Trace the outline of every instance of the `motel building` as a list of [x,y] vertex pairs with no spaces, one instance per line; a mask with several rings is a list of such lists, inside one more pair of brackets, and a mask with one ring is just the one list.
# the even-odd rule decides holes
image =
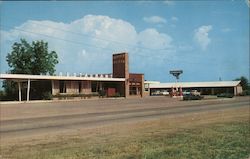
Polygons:
[[224,81],[204,82],[187,82],[167,83],[161,83],[157,81],[145,81],[145,91],[150,95],[162,95],[164,94],[160,92],[182,92],[195,90],[199,92],[200,92],[201,95],[217,95],[223,93],[227,93],[232,94],[236,96],[241,94],[243,90],[242,91],[242,87],[240,84],[241,81]]
[[74,74],[73,76],[68,74],[64,76],[60,74],[59,76],[39,75],[13,74],[0,74],[0,79],[9,80],[16,82],[18,86],[18,95],[19,101],[25,100],[28,101],[32,98],[32,94],[36,93],[32,90],[32,86],[39,85],[41,89],[40,92],[45,91],[49,91],[53,95],[53,99],[60,99],[61,96],[73,98],[87,98],[95,96],[114,97],[123,97],[127,98],[134,97],[142,97],[151,95],[155,95],[156,92],[169,92],[178,91],[195,90],[199,91],[203,95],[216,95],[220,93],[230,93],[236,95],[242,94],[242,88],[239,81],[228,81],[206,82],[189,82],[167,83],[161,83],[157,81],[144,81],[144,74],[138,73],[129,73],[129,68],[128,53],[120,53],[116,54],[113,54],[113,72],[106,74],[80,74],[78,75]]
[[15,74],[0,74],[0,79],[11,80],[18,84],[18,89],[19,101],[22,101],[22,99],[29,101],[32,96],[32,85],[40,84],[49,89],[51,94],[55,97],[59,97],[64,95],[72,97],[85,97],[100,96],[101,92],[105,92],[105,97],[126,97],[124,98],[133,97],[143,97],[144,89],[144,74],[134,73],[129,73],[129,68],[128,53],[120,53],[116,54],[113,54],[113,73],[103,74],[83,74],[75,75],[71,76],[67,74],[66,76],[58,75],[60,76],[37,75]]

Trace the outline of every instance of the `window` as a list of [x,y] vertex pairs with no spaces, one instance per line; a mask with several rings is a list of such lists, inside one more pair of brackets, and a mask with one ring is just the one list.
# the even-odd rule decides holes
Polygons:
[[66,85],[65,81],[59,81],[59,85],[60,93],[66,93]]
[[79,94],[80,92],[81,94],[82,90],[81,87],[82,89],[82,84],[80,80],[79,82],[78,89]]

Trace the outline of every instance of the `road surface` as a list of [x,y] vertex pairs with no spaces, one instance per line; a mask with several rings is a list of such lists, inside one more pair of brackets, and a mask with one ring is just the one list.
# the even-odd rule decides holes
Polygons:
[[15,104],[5,105],[1,105],[1,114],[0,137],[6,139],[16,137],[47,134],[90,127],[96,127],[109,124],[121,124],[124,122],[134,122],[157,119],[161,117],[194,113],[217,111],[222,111],[228,109],[235,109],[245,107],[249,107],[249,98],[241,98],[212,100],[190,101],[181,101],[164,97],[151,97],[153,98],[137,99],[105,99],[88,101],[66,102],[38,103]]

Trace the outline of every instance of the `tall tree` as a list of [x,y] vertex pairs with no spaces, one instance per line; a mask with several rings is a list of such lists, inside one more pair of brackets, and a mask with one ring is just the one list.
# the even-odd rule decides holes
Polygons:
[[[12,51],[6,55],[6,60],[10,68],[10,73],[17,74],[30,74],[34,75],[47,74],[53,75],[55,71],[55,66],[58,62],[58,57],[56,52],[54,51],[49,52],[48,49],[48,43],[43,41],[44,40],[38,41],[34,41],[30,44],[24,39],[20,39],[20,42],[15,42],[12,46]],[[15,82],[8,81],[4,81],[3,86],[5,89],[6,97],[10,100],[17,99],[18,92],[17,90],[17,86]],[[33,95],[36,94],[34,98],[38,99],[42,97],[43,92],[40,90],[47,91],[40,85],[34,83],[34,87],[30,90],[33,91]],[[48,85],[48,83],[45,84]]]
[[58,62],[57,57],[58,59],[58,57],[55,51],[48,52],[48,43],[41,40],[42,41],[33,41],[30,45],[25,39],[21,39],[20,42],[21,43],[15,42],[12,47],[12,52],[8,54],[6,58],[7,62],[11,69],[11,73],[22,74],[32,74],[34,75],[45,74],[49,73],[50,75],[54,74],[55,70],[55,66]]
[[243,90],[247,90],[248,88],[248,79],[246,77],[242,76],[239,78],[237,78],[234,80],[241,81],[240,83],[242,87]]

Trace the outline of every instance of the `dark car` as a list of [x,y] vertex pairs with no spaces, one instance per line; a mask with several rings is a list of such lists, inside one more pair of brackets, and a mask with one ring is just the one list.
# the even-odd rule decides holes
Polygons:
[[217,97],[222,98],[233,98],[235,96],[233,94],[229,93],[220,93],[222,94],[218,94]]
[[183,96],[183,100],[201,100],[203,97],[199,95],[190,94],[186,94]]

